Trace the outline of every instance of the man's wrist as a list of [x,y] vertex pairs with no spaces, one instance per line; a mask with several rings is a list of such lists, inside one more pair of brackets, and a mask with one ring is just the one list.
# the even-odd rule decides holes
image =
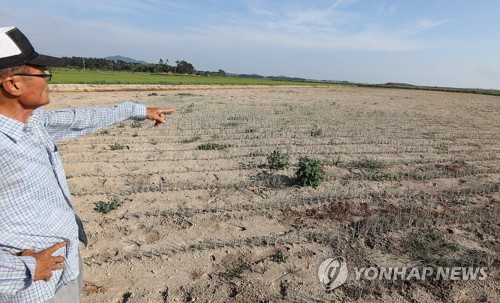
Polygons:
[[27,275],[29,275],[29,280],[33,281],[35,276],[36,264],[36,260],[34,257],[30,256],[21,256],[19,257],[24,264],[25,266],[27,271]]
[[135,104],[133,118],[139,120],[145,120],[147,117],[147,109],[146,105],[140,104]]

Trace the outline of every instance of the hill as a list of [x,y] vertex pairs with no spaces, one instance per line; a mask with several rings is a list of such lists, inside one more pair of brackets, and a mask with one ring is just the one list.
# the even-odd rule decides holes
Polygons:
[[104,58],[104,59],[114,61],[123,61],[129,63],[142,63],[144,64],[148,62],[146,62],[141,60],[137,60],[129,57],[119,56],[121,55],[117,55],[113,56],[109,56]]

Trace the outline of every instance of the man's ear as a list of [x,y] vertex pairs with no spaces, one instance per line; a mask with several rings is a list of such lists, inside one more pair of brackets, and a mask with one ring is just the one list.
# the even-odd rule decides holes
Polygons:
[[19,96],[21,93],[21,87],[17,81],[15,81],[15,79],[11,77],[8,77],[4,79],[1,84],[5,92],[13,96]]

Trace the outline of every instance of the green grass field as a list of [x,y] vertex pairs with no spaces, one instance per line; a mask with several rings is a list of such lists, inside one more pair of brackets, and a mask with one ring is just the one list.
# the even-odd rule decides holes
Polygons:
[[272,80],[268,79],[248,78],[212,77],[189,75],[170,75],[133,72],[117,72],[86,70],[62,69],[52,69],[53,77],[51,83],[56,84],[153,84],[176,85],[268,85],[332,85],[328,83],[316,82],[286,81]]
[[[207,76],[185,75],[157,74],[138,72],[118,72],[87,70],[80,70],[64,68],[54,68],[52,71],[53,75],[51,83],[56,84],[137,84],[153,85],[155,84],[168,85],[277,85],[293,85],[316,86],[339,85],[360,85],[352,83],[332,83],[317,81],[301,81],[277,80],[258,78],[208,77]],[[413,86],[407,87],[363,84],[360,86],[389,88],[400,89],[400,88],[444,91],[493,95],[500,96],[500,90],[456,88]]]

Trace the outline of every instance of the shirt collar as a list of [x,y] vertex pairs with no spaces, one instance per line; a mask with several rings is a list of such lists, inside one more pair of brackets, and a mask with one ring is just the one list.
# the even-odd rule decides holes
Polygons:
[[25,124],[19,121],[0,114],[0,132],[4,133],[7,136],[12,140],[17,143],[21,138],[24,134]]

